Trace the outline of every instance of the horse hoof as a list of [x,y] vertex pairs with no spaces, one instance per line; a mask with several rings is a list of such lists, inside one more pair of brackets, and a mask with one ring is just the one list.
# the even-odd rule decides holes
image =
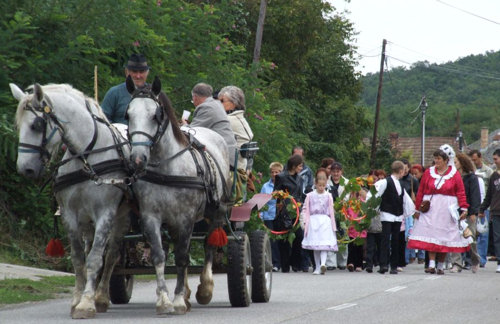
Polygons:
[[73,319],[87,319],[94,318],[95,316],[95,310],[91,309],[81,309],[75,308],[71,315]]
[[176,306],[174,309],[174,313],[172,314],[177,315],[185,315],[187,311],[187,307],[184,305],[182,306]]
[[97,301],[95,305],[98,313],[103,313],[107,312],[107,311],[109,307],[109,303],[101,302],[103,303],[98,302]]
[[210,302],[212,298],[212,294],[211,293],[205,294],[201,294],[198,290],[196,294],[196,299],[198,303],[198,304],[203,305],[207,305],[205,304],[211,303]]
[[168,305],[164,306],[157,306],[156,309],[156,314],[159,315],[170,314],[175,313],[175,309],[174,309],[173,305]]

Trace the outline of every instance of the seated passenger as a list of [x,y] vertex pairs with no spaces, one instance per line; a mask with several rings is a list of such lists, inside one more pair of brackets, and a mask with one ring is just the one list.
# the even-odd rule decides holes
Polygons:
[[[253,133],[244,115],[245,111],[245,97],[243,91],[239,88],[235,86],[226,86],[219,91],[218,98],[222,104],[225,110],[236,139],[237,148],[241,150],[242,145],[251,141],[253,137]],[[248,164],[247,158],[240,154],[238,155],[237,172],[237,180],[235,194],[235,200],[236,204],[240,203],[246,200],[246,191],[248,176],[251,171],[252,166]]]
[[[227,116],[220,101],[213,99],[212,94],[213,90],[210,85],[203,83],[197,83],[192,90],[192,102],[196,108],[193,114],[192,120],[190,124],[191,127],[203,127],[208,128],[216,132],[222,136],[226,142],[228,147],[229,157],[231,169],[234,169],[235,158],[236,140]],[[183,119],[182,122],[184,125],[188,124],[187,120]]]

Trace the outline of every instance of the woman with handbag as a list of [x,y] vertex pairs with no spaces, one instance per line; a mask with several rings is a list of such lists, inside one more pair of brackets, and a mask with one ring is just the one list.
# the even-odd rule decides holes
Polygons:
[[429,252],[429,273],[444,274],[444,263],[446,254],[452,252],[461,253],[470,250],[469,243],[460,232],[457,221],[452,215],[451,205],[461,209],[460,220],[465,219],[468,213],[469,204],[467,202],[462,178],[454,165],[455,152],[449,145],[445,144],[433,154],[435,165],[426,170],[422,178],[416,199],[417,210],[414,216],[415,220],[413,231],[408,240],[408,248],[425,250]]
[[[287,192],[295,199],[297,203],[304,203],[304,197],[302,189],[302,179],[299,175],[303,167],[303,158],[299,155],[292,155],[287,162],[286,169],[276,176],[275,181],[274,190]],[[277,241],[279,246],[282,272],[289,272],[291,264],[293,270],[298,271],[301,267],[304,272],[308,272],[309,265],[304,263],[306,258],[303,255],[301,244],[303,237],[303,231],[300,227],[295,233],[296,236],[291,247],[288,241],[282,240]],[[276,210],[276,217],[273,222],[274,230],[281,231],[279,230],[291,229],[292,225],[292,221],[287,211],[287,205],[291,203],[289,199],[277,199]]]

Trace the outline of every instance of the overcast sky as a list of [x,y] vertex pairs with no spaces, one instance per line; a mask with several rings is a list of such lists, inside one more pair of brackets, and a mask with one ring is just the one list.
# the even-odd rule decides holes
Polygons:
[[358,53],[362,55],[358,69],[364,74],[368,72],[378,72],[380,68],[380,57],[383,38],[388,41],[386,52],[389,68],[404,66],[420,61],[428,61],[432,63],[443,63],[473,54],[483,54],[487,51],[500,51],[500,0],[351,0],[349,4],[344,0],[327,0],[339,11],[350,11],[346,15],[350,21],[354,23],[354,28],[359,34],[355,43],[358,47]]

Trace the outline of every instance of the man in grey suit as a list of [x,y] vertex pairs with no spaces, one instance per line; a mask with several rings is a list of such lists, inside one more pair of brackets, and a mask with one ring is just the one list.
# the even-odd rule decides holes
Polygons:
[[[234,169],[236,142],[236,140],[226,113],[220,101],[213,98],[212,96],[213,90],[211,86],[205,83],[197,83],[192,90],[192,102],[196,108],[193,114],[192,120],[190,124],[191,127],[203,127],[208,128],[220,134],[227,143],[230,161],[231,169]],[[182,120],[182,124],[187,124],[187,120]]]

